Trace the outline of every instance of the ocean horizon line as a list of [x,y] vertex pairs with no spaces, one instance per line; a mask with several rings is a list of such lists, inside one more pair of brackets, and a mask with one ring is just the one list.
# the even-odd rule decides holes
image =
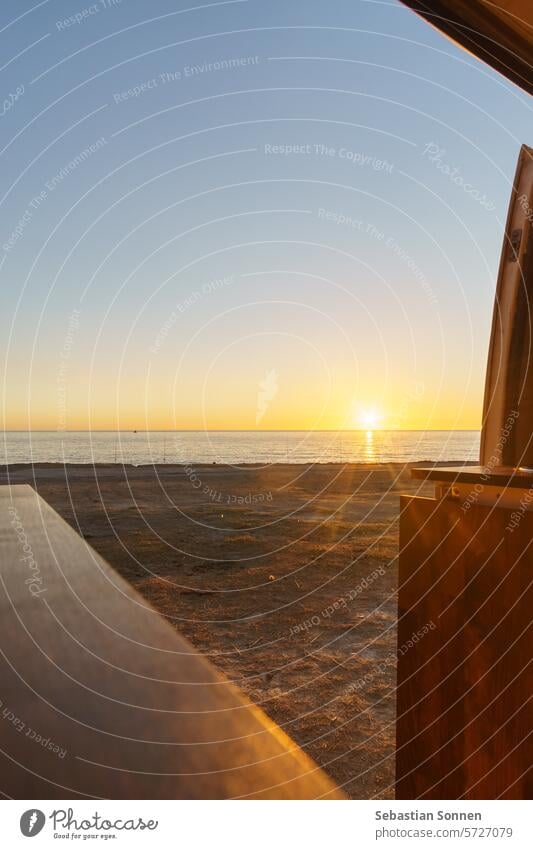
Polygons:
[[117,429],[104,428],[84,429],[73,429],[63,430],[42,428],[26,429],[3,429],[1,433],[52,433],[56,434],[67,433],[308,433],[365,433],[369,432],[384,433],[480,433],[482,428],[386,428],[366,427],[368,428],[310,429],[295,428],[291,429],[216,429],[195,428],[163,429],[127,428]]

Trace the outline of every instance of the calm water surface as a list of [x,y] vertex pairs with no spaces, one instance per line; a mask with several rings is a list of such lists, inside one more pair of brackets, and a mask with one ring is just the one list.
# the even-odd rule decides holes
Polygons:
[[479,431],[380,431],[365,431],[305,432],[301,431],[237,431],[113,432],[107,431],[85,432],[3,432],[1,464],[35,462],[108,463],[117,462],[137,465],[157,463],[225,463],[232,464],[289,462],[293,463],[366,462],[460,461],[477,460],[479,449]]

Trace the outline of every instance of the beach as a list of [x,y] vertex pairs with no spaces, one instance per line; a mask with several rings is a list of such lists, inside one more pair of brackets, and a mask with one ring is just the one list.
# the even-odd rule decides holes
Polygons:
[[0,483],[28,483],[176,628],[220,670],[271,717],[353,798],[394,798],[396,608],[399,493],[431,495],[432,486],[410,479],[408,467],[402,464],[344,465],[340,464],[245,466],[238,468],[215,464],[146,466],[50,464],[1,466]]

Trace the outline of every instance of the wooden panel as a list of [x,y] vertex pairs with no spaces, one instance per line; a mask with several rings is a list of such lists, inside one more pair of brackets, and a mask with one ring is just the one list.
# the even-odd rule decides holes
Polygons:
[[[511,511],[474,505],[466,513],[456,501],[403,497],[400,533],[397,732],[397,798],[443,798],[456,799],[531,798],[532,736],[532,613],[533,513],[525,513],[513,533],[505,529],[511,518]],[[411,649],[403,650],[415,633],[427,630]]]
[[429,22],[467,50],[496,69],[529,93],[533,93],[533,76],[531,72],[533,48],[533,11],[531,0],[401,0],[404,4],[420,14]]
[[343,794],[293,742],[259,710],[248,703],[28,486],[0,487],[0,701],[0,791],[17,799],[86,797],[119,798],[343,798]]

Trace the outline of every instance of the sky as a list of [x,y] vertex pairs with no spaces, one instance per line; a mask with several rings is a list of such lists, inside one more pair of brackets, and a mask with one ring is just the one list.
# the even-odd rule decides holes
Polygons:
[[450,42],[399,3],[368,0],[238,0],[204,3],[163,0],[43,0],[3,0],[0,9],[0,70],[4,100],[0,113],[0,298],[3,428],[8,429],[332,429],[343,428],[446,429],[479,427],[496,276],[510,191],[520,146],[533,140],[530,100],[525,93]]

